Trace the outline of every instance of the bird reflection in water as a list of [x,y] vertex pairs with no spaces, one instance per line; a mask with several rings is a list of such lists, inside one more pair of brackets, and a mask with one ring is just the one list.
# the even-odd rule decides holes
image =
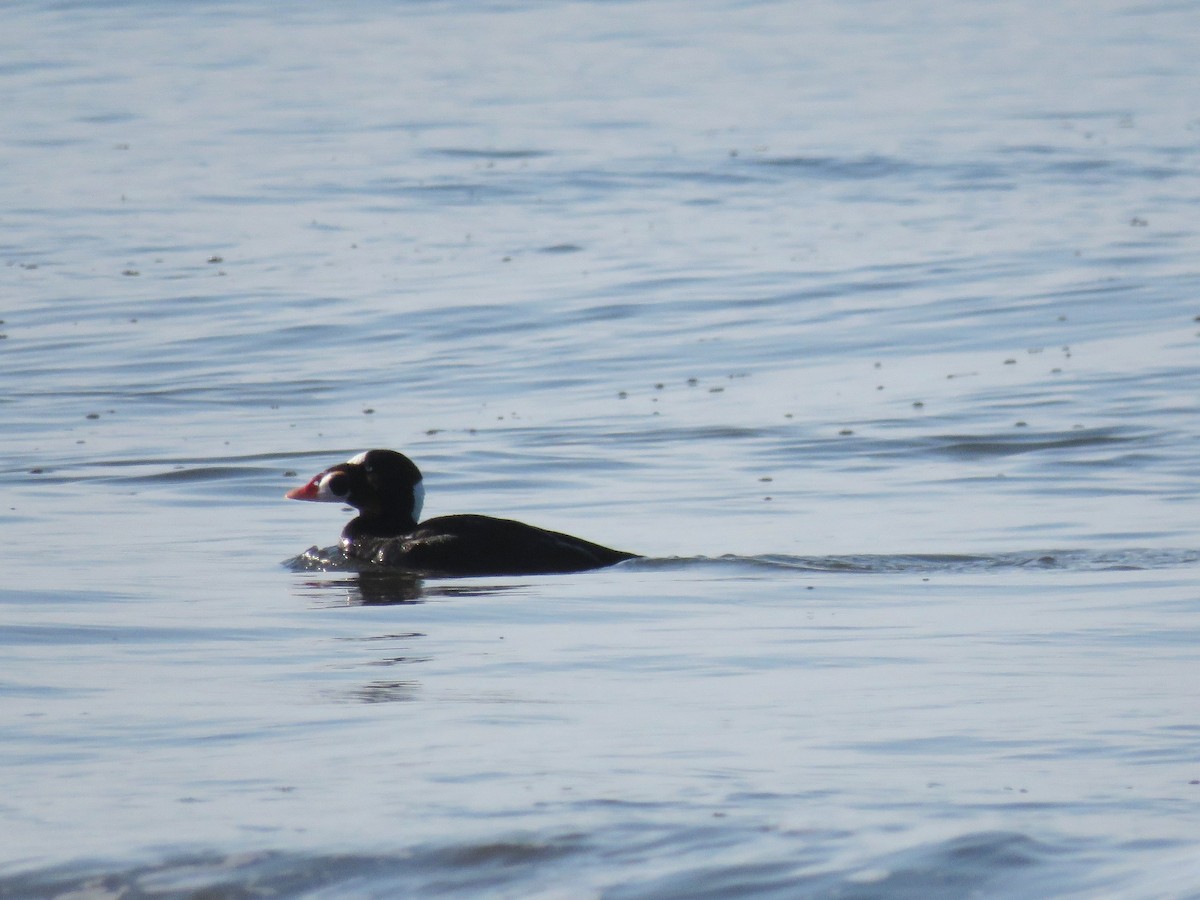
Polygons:
[[423,577],[409,573],[384,570],[358,571],[325,580],[310,580],[302,583],[303,592],[321,606],[377,606],[419,604],[433,598],[479,597],[511,592],[519,587],[514,584],[466,584],[436,580],[428,585]]
[[357,589],[359,599],[356,605],[373,606],[408,604],[424,602],[425,590],[423,579],[419,576],[401,572],[371,572],[358,572],[353,580]]

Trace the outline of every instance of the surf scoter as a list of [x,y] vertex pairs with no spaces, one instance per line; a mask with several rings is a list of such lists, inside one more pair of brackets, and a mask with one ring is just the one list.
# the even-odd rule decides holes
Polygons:
[[612,549],[565,534],[545,530],[516,521],[479,515],[449,515],[418,522],[425,494],[419,469],[407,456],[389,449],[372,449],[321,472],[304,485],[285,493],[286,499],[347,503],[360,513],[343,528],[340,544],[346,556],[416,573],[439,575],[509,575],[577,572],[611,565],[638,555]]

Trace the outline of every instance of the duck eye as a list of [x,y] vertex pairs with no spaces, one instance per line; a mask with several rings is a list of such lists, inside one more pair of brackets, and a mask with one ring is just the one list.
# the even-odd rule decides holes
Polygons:
[[339,497],[344,497],[348,493],[349,487],[349,480],[345,474],[339,472],[331,475],[326,482],[326,486],[330,493]]

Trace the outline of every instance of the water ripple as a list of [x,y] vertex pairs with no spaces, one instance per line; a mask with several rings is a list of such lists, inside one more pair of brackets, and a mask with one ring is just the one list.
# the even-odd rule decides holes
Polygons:
[[[800,556],[781,554],[702,556],[633,559],[615,568],[639,571],[673,572],[748,573],[753,571],[866,574],[955,574],[1015,569],[1083,572],[1148,570],[1192,567],[1200,563],[1200,550],[1131,548],[1104,551],[1059,549],[1010,552],[984,555],[922,554]],[[348,558],[338,547],[319,548],[314,546],[297,556],[284,561],[283,566],[294,572],[343,572],[376,573],[389,571],[372,564]]]

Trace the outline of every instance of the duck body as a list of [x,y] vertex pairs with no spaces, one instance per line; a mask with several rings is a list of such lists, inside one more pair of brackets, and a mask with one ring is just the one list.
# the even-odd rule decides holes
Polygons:
[[544,574],[586,571],[637,558],[637,554],[616,550],[569,535],[532,526],[518,521],[473,514],[441,516],[418,522],[425,492],[420,471],[406,456],[390,450],[371,450],[317,474],[306,484],[287,493],[285,498],[343,503],[355,507],[360,513],[344,527],[341,538],[342,551],[351,558],[422,575],[465,576]]
[[505,575],[567,573],[606,567],[637,555],[615,550],[573,536],[543,529],[517,521],[481,515],[461,514],[428,519],[406,534],[386,536],[357,533],[354,520],[344,528],[341,540],[343,551],[354,558],[425,574],[464,575]]

